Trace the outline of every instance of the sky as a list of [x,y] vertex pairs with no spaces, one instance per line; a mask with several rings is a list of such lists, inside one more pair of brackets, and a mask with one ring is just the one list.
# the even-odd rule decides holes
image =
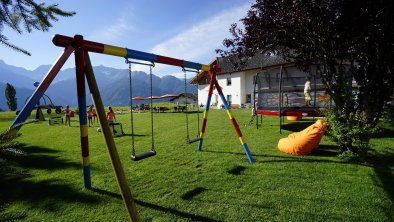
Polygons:
[[[71,36],[78,34],[83,35],[84,39],[110,45],[132,49],[204,64],[208,64],[219,55],[214,50],[222,47],[222,40],[230,37],[229,28],[232,23],[239,23],[240,19],[246,16],[247,11],[254,1],[250,0],[132,0],[125,1],[119,0],[104,1],[84,0],[52,1],[45,1],[46,4],[58,3],[60,8],[67,11],[74,11],[78,14],[71,17],[60,17],[58,21],[53,23],[53,27],[47,32],[43,32],[35,30],[31,33],[25,32],[21,35],[5,26],[3,34],[7,36],[12,43],[31,52],[31,56],[16,52],[0,44],[0,58],[8,64],[33,70],[42,65],[53,64],[63,50],[52,43],[52,36],[56,34]],[[128,68],[123,58],[100,54],[90,53],[93,66],[104,66],[124,69]],[[156,76],[173,75],[181,78],[183,74],[181,68],[157,64],[153,71]],[[135,65],[132,70],[148,71],[147,67]],[[75,67],[73,59],[69,59],[64,68]],[[43,2],[39,0],[35,2]]]

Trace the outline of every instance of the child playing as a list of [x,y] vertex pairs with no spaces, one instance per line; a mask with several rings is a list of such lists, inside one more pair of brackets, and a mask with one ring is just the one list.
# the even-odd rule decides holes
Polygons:
[[98,120],[96,110],[94,106],[95,105],[90,106],[92,107],[91,111],[92,109],[93,121],[93,122],[97,122],[98,124]]
[[87,113],[88,116],[89,128],[92,124],[93,125],[92,119],[93,117],[93,113],[91,109],[89,109]]
[[68,121],[68,126],[70,126],[70,122],[71,108],[70,110],[69,105],[67,105],[64,111],[65,112],[65,116],[66,120],[65,119],[65,124],[66,126]]
[[311,103],[311,93],[310,95],[311,90],[311,86],[310,77],[308,76],[307,75],[306,80],[304,88],[304,93],[306,106],[310,106],[311,105],[310,101]]
[[113,133],[115,134],[117,133],[114,126],[114,122],[116,121],[115,113],[113,111],[111,106],[108,107],[109,111],[107,113],[107,121],[110,127],[111,125],[112,127]]
[[110,125],[114,123],[116,120],[115,113],[113,111],[111,106],[108,107],[109,111],[107,113],[107,120]]

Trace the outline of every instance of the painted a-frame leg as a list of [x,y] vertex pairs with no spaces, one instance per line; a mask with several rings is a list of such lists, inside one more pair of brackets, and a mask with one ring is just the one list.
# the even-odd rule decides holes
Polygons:
[[213,92],[214,81],[211,77],[209,87],[207,100],[205,108],[203,117],[201,130],[200,135],[200,140],[198,146],[198,151],[202,151],[203,137],[204,136],[207,122],[208,114],[210,106],[212,94]]
[[201,138],[198,149],[200,152],[202,149],[202,138],[205,132],[205,128],[206,126],[208,113],[210,104],[211,98],[213,91],[213,87],[214,85],[219,94],[223,104],[231,121],[236,132],[239,140],[242,146],[250,164],[254,162],[253,158],[246,143],[243,138],[243,136],[241,130],[240,130],[236,120],[231,111],[231,109],[228,104],[224,96],[220,86],[217,81],[216,78],[216,67],[214,67],[209,71],[210,79],[210,84],[208,92],[208,96],[202,125],[201,134],[200,136]]
[[213,72],[210,72],[211,78],[212,79],[213,79],[215,86],[219,94],[223,104],[226,110],[230,120],[237,134],[239,140],[242,146],[250,164],[253,164],[254,160],[245,141],[244,141],[242,133],[236,120],[233,114],[232,113],[231,108],[228,104],[224,96],[220,86],[217,81],[216,78],[216,73],[214,69]]
[[[68,46],[62,53],[58,58],[55,63],[50,69],[43,79],[39,85],[35,90],[32,95],[22,109],[11,125],[10,128],[12,128],[19,124],[24,123],[35,106],[44,94],[53,80],[56,76],[74,50],[73,46]],[[21,127],[17,127],[10,131],[12,131],[16,134]]]
[[89,152],[88,130],[87,121],[86,103],[85,80],[84,66],[85,62],[84,56],[84,50],[82,47],[83,37],[76,35],[75,37],[76,43],[75,54],[76,76],[78,104],[78,110],[80,126],[80,139],[82,154],[83,162],[83,166],[84,184],[85,188],[91,188],[91,184]]
[[136,205],[132,197],[131,192],[126,179],[125,175],[116,147],[113,137],[106,119],[106,115],[102,101],[94,74],[88,53],[85,51],[85,63],[86,61],[85,71],[88,85],[90,89],[94,104],[96,108],[98,117],[101,127],[102,131],[108,150],[112,165],[114,170],[118,185],[120,189],[122,197],[130,219],[135,222],[140,221]]

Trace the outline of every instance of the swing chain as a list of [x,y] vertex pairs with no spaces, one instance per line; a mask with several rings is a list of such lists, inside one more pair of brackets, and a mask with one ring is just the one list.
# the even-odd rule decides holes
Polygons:
[[[185,94],[186,110],[185,108],[186,114],[186,124],[187,136],[186,140],[189,144],[190,140],[189,131],[188,122],[189,124],[188,117],[188,113],[187,104],[188,106],[187,99],[188,95],[187,94],[187,88],[186,73],[187,71],[191,72],[195,72],[196,74],[196,80],[198,76],[198,72],[199,74],[200,70],[189,70],[182,67],[182,71],[184,72],[184,82]],[[197,97],[197,138],[200,136],[199,133],[200,128],[199,123],[200,116],[199,113],[198,94]],[[198,84],[196,84],[197,92],[198,90]]]
[[154,146],[154,128],[153,123],[154,125],[153,116],[153,87],[152,82],[153,84],[152,77],[153,79],[152,68],[153,68],[155,64],[152,61],[152,65],[150,67],[150,105],[151,123],[151,136],[152,134],[151,141],[151,151],[155,151]]
[[132,156],[135,156],[135,152],[134,137],[134,131],[133,116],[133,112],[132,89],[131,69],[131,63],[126,57],[126,63],[128,64],[129,72],[129,79],[130,97],[130,106],[131,112],[130,119],[132,135],[131,134],[132,142]]
[[131,64],[144,65],[146,65],[150,67],[150,102],[151,122],[151,143],[152,141],[151,151],[155,152],[154,146],[154,142],[153,117],[153,98],[152,74],[152,68],[155,67],[155,63],[153,62],[149,63],[151,64],[132,61],[127,58],[125,58],[125,63],[128,64],[129,74],[129,78],[130,98],[130,105],[131,113],[130,118],[132,134],[131,136],[132,140],[132,156],[136,156],[135,152],[134,133],[133,114],[132,89],[132,85],[131,72],[132,74],[131,68]]
[[186,70],[183,66],[182,69],[184,73],[184,82],[185,96],[185,100],[186,106],[185,110],[186,120],[186,132],[187,130],[186,142],[189,142],[190,138],[189,133],[188,121],[188,117],[187,100],[187,85],[186,74]]

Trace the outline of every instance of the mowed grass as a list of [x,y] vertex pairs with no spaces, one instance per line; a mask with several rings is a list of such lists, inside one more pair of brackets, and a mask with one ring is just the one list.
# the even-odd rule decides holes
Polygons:
[[[255,161],[253,165],[249,164],[225,110],[210,110],[202,152],[196,152],[197,143],[188,145],[186,141],[185,113],[154,113],[154,119],[156,156],[137,162],[130,161],[131,143],[130,114],[117,115],[117,120],[122,123],[126,135],[115,140],[129,185],[142,221],[394,221],[394,127],[387,126],[380,136],[371,140],[373,148],[367,161],[363,163],[348,163],[338,158],[335,146],[328,138],[324,137],[319,148],[307,156],[289,156],[275,149],[279,139],[296,130],[300,130],[313,122],[303,121],[287,124],[279,135],[279,118],[267,117],[260,128],[243,126],[250,119],[251,109],[237,109],[233,111]],[[60,125],[49,126],[47,122],[27,124],[21,130],[22,136],[16,140],[23,144],[24,155],[8,156],[0,161],[0,221],[16,220],[27,221],[127,221],[128,217],[121,198],[102,133],[97,132],[97,125],[89,128],[89,140],[92,181],[92,190],[83,189],[82,161],[78,120],[73,117],[71,128]],[[150,150],[150,113],[135,113],[135,144],[137,154]],[[8,128],[14,117],[13,113],[0,113],[0,131]],[[191,138],[196,137],[196,114],[189,114]]]

